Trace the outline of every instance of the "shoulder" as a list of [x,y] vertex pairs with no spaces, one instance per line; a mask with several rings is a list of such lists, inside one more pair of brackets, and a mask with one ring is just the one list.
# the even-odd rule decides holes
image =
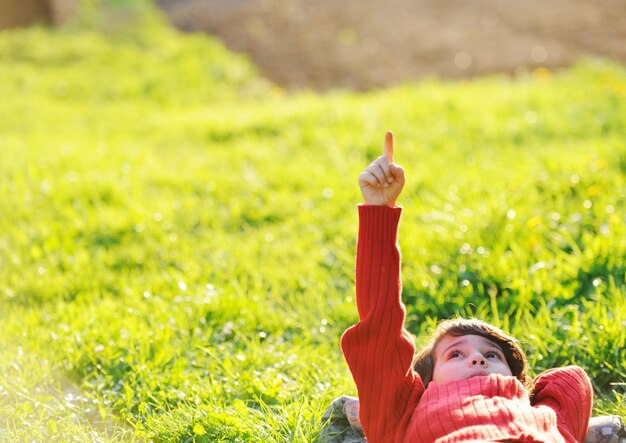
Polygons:
[[586,435],[589,419],[591,415],[593,399],[593,389],[589,378],[584,370],[577,366],[566,366],[566,367],[551,369],[544,372],[534,380],[531,397],[531,405],[536,406],[546,406],[554,410],[557,417],[559,432],[569,441],[583,441]]
[[532,394],[536,399],[545,396],[571,396],[576,392],[578,398],[592,398],[593,389],[589,377],[583,368],[573,365],[563,367],[550,369],[538,375],[533,382],[532,387]]

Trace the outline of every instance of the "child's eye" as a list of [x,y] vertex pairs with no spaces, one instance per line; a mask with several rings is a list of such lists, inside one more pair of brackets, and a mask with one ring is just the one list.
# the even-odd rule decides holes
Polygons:
[[453,351],[449,354],[448,359],[457,358],[461,356],[461,353],[458,351]]
[[489,351],[484,354],[485,358],[495,358],[500,359],[500,353],[499,353],[496,351]]

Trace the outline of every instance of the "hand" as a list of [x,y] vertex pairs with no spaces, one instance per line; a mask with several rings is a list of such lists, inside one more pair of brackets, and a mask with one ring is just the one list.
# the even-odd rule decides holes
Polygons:
[[386,205],[391,207],[395,206],[396,200],[401,192],[405,182],[405,177],[403,168],[394,163],[394,156],[393,135],[391,131],[387,131],[383,151],[383,155],[379,157],[364,170],[359,176],[358,181],[365,204],[370,205]]

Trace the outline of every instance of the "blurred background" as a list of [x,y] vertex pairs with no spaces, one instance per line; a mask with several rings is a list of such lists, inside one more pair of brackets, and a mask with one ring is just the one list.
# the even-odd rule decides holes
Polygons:
[[[350,0],[155,0],[174,27],[191,32],[204,32],[219,36],[230,50],[248,54],[269,79],[290,90],[311,88],[321,91],[339,88],[364,90],[432,76],[456,79],[498,72],[513,74],[540,67],[556,69],[568,66],[583,56],[601,56],[626,62],[626,0],[553,0],[549,1],[535,0],[389,0],[382,2]],[[0,0],[0,29],[43,22],[59,25],[71,19],[78,9],[98,3],[124,4],[123,0],[107,2],[68,0]],[[119,21],[119,14],[110,18]]]

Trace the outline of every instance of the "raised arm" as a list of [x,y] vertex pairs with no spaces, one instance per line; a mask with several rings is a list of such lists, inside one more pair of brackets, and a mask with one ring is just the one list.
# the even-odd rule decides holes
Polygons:
[[[394,297],[400,301],[401,284],[400,279],[400,253],[397,244],[397,233],[401,210],[395,207],[397,199],[401,193],[405,182],[405,175],[402,167],[394,163],[394,140],[392,131],[386,131],[382,154],[367,167],[357,178],[365,206],[382,206],[378,209],[359,207],[359,238],[357,246],[356,281],[358,315],[361,320],[369,313],[375,315],[370,309],[370,305],[375,303],[379,296],[379,292],[369,287],[379,279],[386,278],[398,286],[394,290]],[[369,245],[373,240],[382,241],[386,249],[374,249]],[[382,259],[386,264],[393,257],[394,261],[391,267],[381,264]],[[391,211],[384,207],[396,209]]]
[[392,441],[402,425],[402,418],[407,410],[414,409],[424,389],[421,381],[411,367],[415,347],[411,338],[404,328],[405,310],[401,300],[400,253],[397,241],[397,233],[401,210],[395,204],[405,182],[404,170],[393,162],[393,135],[387,132],[382,155],[369,165],[358,178],[365,204],[359,206],[359,236],[357,245],[356,274],[356,296],[360,322],[348,329],[342,338],[342,348],[358,390],[360,401],[360,416],[366,436],[371,443]]

